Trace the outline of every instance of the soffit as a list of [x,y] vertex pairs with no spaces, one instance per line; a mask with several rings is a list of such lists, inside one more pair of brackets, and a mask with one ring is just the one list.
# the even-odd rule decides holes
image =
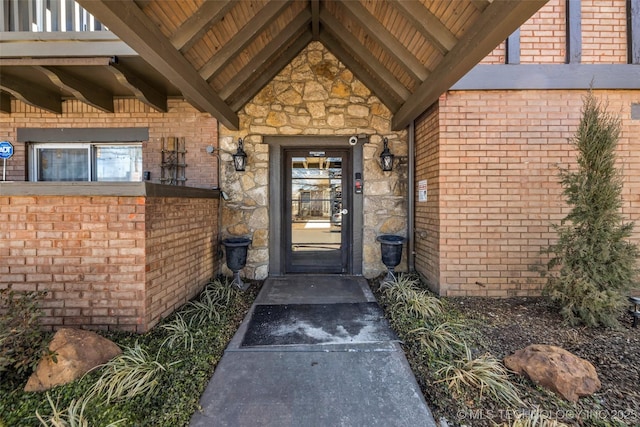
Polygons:
[[[385,1],[363,0],[340,1],[332,0],[229,0],[223,1],[185,0],[79,0],[81,4],[142,58],[146,64],[136,63],[134,74],[148,77],[163,95],[181,95],[198,108],[211,114],[232,130],[238,126],[238,111],[312,40],[319,40],[360,79],[393,112],[393,129],[402,129],[424,111],[444,92],[547,2],[543,0],[514,1],[502,0],[391,0]],[[104,85],[115,94],[128,92],[113,83]],[[122,62],[130,61],[126,70],[134,68],[134,58],[122,57]],[[86,73],[76,72],[78,78],[88,77]]]

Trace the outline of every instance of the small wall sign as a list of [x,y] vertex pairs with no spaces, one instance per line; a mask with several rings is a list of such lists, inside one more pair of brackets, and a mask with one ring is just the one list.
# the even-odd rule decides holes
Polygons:
[[426,202],[427,200],[427,181],[426,179],[424,180],[420,180],[418,183],[418,201],[421,202]]
[[6,181],[6,160],[13,156],[14,150],[13,146],[10,142],[6,141],[0,141],[0,159],[3,159],[2,181]]
[[14,150],[13,146],[10,142],[6,141],[0,141],[0,159],[8,159],[13,156],[14,152]]

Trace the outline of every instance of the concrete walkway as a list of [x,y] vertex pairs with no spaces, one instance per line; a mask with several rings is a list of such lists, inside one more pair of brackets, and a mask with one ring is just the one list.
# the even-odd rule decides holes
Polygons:
[[254,304],[227,348],[200,402],[203,409],[192,417],[190,427],[216,426],[322,426],[436,426],[394,333],[390,329],[364,278],[336,276],[293,276],[267,279]]

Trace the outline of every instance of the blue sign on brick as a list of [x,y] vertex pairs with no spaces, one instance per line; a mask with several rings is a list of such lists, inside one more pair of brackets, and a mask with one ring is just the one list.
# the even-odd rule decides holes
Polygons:
[[10,142],[6,141],[0,141],[0,159],[7,159],[13,156],[14,150],[13,146]]

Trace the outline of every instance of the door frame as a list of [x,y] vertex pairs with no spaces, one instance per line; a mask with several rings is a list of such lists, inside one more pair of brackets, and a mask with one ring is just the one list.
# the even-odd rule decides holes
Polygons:
[[[356,174],[364,175],[363,146],[360,142],[353,146],[349,144],[349,135],[343,136],[264,136],[263,141],[269,145],[269,276],[283,276],[285,272],[285,255],[286,251],[283,231],[284,193],[284,149],[298,148],[312,150],[350,149],[351,165],[350,163],[351,177],[347,182],[354,183]],[[362,275],[363,249],[363,193],[355,194],[353,183],[349,190],[352,202],[352,209],[349,213],[351,224],[351,233],[346,243],[350,249],[348,254],[349,260],[345,274],[352,275]]]
[[[349,269],[349,263],[351,259],[351,250],[350,237],[352,233],[352,220],[349,214],[352,210],[352,193],[344,193],[343,189],[352,187],[351,155],[353,151],[348,147],[323,147],[318,150],[314,148],[296,146],[296,147],[284,147],[283,175],[285,203],[281,221],[283,234],[283,247],[285,251],[285,274],[311,273],[318,274],[337,274],[346,273]],[[341,173],[340,177],[341,187],[341,208],[347,209],[347,214],[341,218],[339,258],[335,258],[335,252],[329,253],[319,253],[315,251],[293,251],[292,246],[293,235],[292,230],[293,220],[292,201],[292,161],[294,157],[310,156],[312,151],[321,151],[327,158],[341,156]],[[334,212],[332,207],[329,214]]]

